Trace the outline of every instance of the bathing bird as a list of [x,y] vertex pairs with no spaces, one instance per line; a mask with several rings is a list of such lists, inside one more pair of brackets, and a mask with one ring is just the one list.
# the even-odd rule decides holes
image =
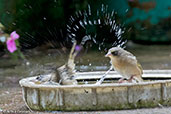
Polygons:
[[117,82],[121,83],[125,81],[132,82],[133,82],[133,80],[137,82],[141,82],[143,81],[142,77],[143,71],[141,66],[138,62],[135,56],[131,53],[127,51],[122,48],[118,47],[113,47],[109,49],[107,55],[106,53],[105,57],[109,57],[111,61],[111,63],[115,71],[118,71],[116,72],[122,76],[122,78]]
[[36,78],[36,81],[32,80],[37,84],[38,84],[50,82],[52,83],[55,82],[62,85],[77,85],[77,81],[74,77],[75,73],[75,64],[74,62],[75,58],[81,49],[82,48],[78,49],[78,46],[76,44],[76,40],[73,44],[72,48],[69,55],[68,61],[63,65],[59,67],[52,70],[50,74],[46,75],[41,75]]

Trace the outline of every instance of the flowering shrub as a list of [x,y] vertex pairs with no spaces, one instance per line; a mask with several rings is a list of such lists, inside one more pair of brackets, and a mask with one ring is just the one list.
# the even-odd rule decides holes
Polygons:
[[7,49],[11,54],[13,58],[18,58],[18,56],[19,56],[24,59],[24,57],[21,51],[16,47],[19,47],[19,41],[18,40],[20,36],[18,36],[20,35],[15,32],[17,31],[13,31],[10,35],[5,33],[2,31],[0,33],[0,44],[6,45]]
[[10,53],[12,53],[17,50],[16,44],[15,41],[16,40],[20,37],[19,36],[16,32],[17,31],[13,31],[10,35],[10,36],[7,40],[6,42],[7,48]]

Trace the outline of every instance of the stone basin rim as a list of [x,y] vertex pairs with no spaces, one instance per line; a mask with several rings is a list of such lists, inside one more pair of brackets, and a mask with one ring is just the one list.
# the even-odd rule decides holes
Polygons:
[[[151,81],[145,81],[141,83],[121,83],[123,84],[116,83],[106,83],[99,85],[94,84],[76,85],[61,85],[47,82],[40,84],[35,83],[36,76],[22,79],[19,82],[22,88],[23,98],[25,102],[27,107],[31,110],[50,111],[70,111],[103,110],[128,109],[136,108],[155,107],[159,104],[164,105],[171,105],[171,94],[170,96],[171,88],[171,72],[162,72],[162,76],[168,73],[167,80],[163,77],[161,80],[155,79]],[[104,75],[102,74],[94,75],[88,72],[87,79],[91,76],[99,79],[99,75]],[[161,77],[161,75],[159,76],[157,71],[152,74],[155,78]],[[80,73],[77,78],[78,80],[85,76]],[[114,79],[118,79],[118,77],[112,75]],[[149,75],[144,75],[144,77],[149,77]],[[150,75],[153,72],[149,72]]]
[[165,80],[159,80],[149,81],[138,83],[120,83],[122,84],[116,83],[107,83],[99,85],[93,84],[76,85],[61,85],[49,84],[51,83],[47,84],[36,84],[30,80],[34,80],[36,77],[35,75],[34,77],[30,77],[21,79],[19,82],[19,83],[21,86],[22,87],[34,88],[51,89],[56,89],[60,88],[58,89],[62,88],[60,89],[64,88],[62,89],[67,88],[94,88],[101,87],[99,88],[112,87],[123,87],[138,86],[157,84],[161,84],[170,83],[171,81],[171,79]]

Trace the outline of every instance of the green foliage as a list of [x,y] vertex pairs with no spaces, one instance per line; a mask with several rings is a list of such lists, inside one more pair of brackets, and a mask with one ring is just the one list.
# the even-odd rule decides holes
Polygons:
[[[137,5],[136,2],[137,0],[130,1],[124,0],[102,0],[98,1],[92,0],[8,0],[10,1],[4,0],[0,0],[0,20],[6,28],[6,32],[9,33],[15,30],[20,34],[20,42],[22,47],[25,47],[26,43],[31,48],[44,43],[48,41],[46,39],[54,42],[54,38],[56,38],[55,44],[59,44],[65,40],[66,34],[66,25],[68,24],[68,20],[70,16],[75,14],[76,11],[86,9],[88,4],[92,5],[92,13],[96,13],[97,9],[103,4],[108,6],[109,11],[115,10],[118,14],[121,21],[125,21],[127,29],[135,28],[132,32],[127,35],[132,41],[132,36],[134,36],[133,40],[134,39],[139,39],[139,38],[139,36],[143,36],[145,34],[141,33],[142,29],[146,27],[148,34],[140,39],[148,39],[147,42],[154,39],[157,40],[162,37],[158,37],[158,33],[154,34],[150,34],[155,30],[156,26],[160,28],[156,28],[159,32],[162,28],[161,36],[166,35],[161,40],[165,39],[165,41],[170,38],[169,32],[170,29],[165,30],[163,27],[165,21],[167,18],[170,22],[170,0],[165,0],[165,3],[161,0],[139,0]],[[95,31],[94,27],[89,29],[88,32]],[[143,4],[148,2],[148,4],[143,6]],[[64,35],[60,35],[62,30]],[[159,26],[156,24],[161,24],[159,23],[164,23]],[[152,35],[153,39],[148,38]],[[154,8],[150,6],[154,4]],[[134,1],[136,3],[130,3]],[[93,15],[92,18],[96,18]],[[138,34],[142,34],[143,35],[137,35]]]
[[[15,0],[7,2],[5,0],[1,0],[0,3],[0,7],[3,11],[0,11],[0,21],[4,24],[6,28],[6,32],[10,32],[14,30],[15,30],[19,33],[21,37],[20,38],[21,45],[23,45],[23,42],[27,44],[31,45],[34,47],[48,41],[44,40],[46,39],[50,40],[54,39],[48,37],[62,37],[59,35],[54,35],[50,36],[50,33],[47,31],[57,32],[56,34],[60,34],[58,33],[60,30],[64,30],[65,33],[65,28],[69,17],[73,14],[78,10],[83,9],[87,6],[86,0],[79,1],[79,0],[28,0]],[[56,39],[59,41],[55,43],[60,43],[61,41],[65,39]],[[32,37],[32,41],[31,41],[30,37],[31,35]],[[5,6],[10,6],[8,7]],[[30,35],[29,37],[28,34]]]

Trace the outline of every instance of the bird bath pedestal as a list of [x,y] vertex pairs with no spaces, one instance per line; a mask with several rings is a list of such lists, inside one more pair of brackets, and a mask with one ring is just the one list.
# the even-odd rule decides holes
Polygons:
[[[171,71],[167,70],[145,70],[143,75],[143,79],[152,79],[141,83],[124,83],[120,84],[116,83],[104,83],[100,85],[91,84],[75,85],[68,85],[46,84],[36,84],[30,80],[33,80],[37,77],[31,77],[20,80],[20,84],[22,88],[23,94],[23,98],[26,104],[29,108],[33,110],[46,111],[55,111],[59,110],[68,111],[91,110],[104,110],[125,109],[129,109],[147,107],[154,107],[160,105],[171,105],[171,79]],[[95,80],[100,78],[105,72],[84,72],[75,74],[78,81],[83,80]],[[112,80],[121,77],[115,73],[111,71],[106,78]]]

